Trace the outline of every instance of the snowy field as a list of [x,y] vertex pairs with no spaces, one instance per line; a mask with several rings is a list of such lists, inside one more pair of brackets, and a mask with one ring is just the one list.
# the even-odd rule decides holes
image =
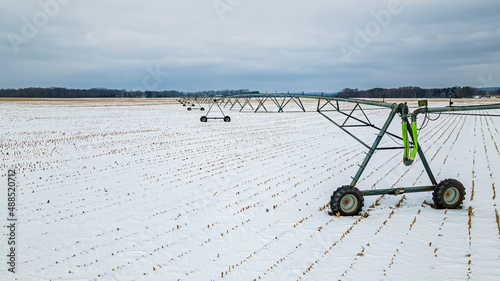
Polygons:
[[[500,199],[500,117],[453,115],[442,115],[419,132],[420,142],[438,182],[451,177],[463,182],[467,193],[462,209],[441,210],[432,208],[432,193],[428,192],[393,196],[366,196],[361,217],[339,217],[328,215],[330,196],[337,187],[349,184],[367,150],[317,113],[253,113],[249,110],[224,110],[233,119],[229,124],[217,119],[201,124],[199,110],[188,111],[175,100],[110,100],[45,101],[0,101],[1,179],[2,186],[0,216],[3,227],[0,251],[0,280],[500,280],[500,224],[497,203]],[[419,159],[409,168],[402,164],[402,150],[376,152],[357,185],[361,190],[430,184]],[[17,174],[16,274],[8,272],[7,172],[15,168]],[[379,125],[387,119],[388,110],[367,109],[370,120]],[[369,129],[357,129],[356,134],[371,144],[376,132]],[[400,136],[400,120],[395,119],[391,131]],[[397,146],[399,141],[384,137],[382,144]],[[430,101],[430,106],[444,106],[446,102]],[[499,110],[473,113],[500,114]],[[315,100],[306,105],[314,111]]]

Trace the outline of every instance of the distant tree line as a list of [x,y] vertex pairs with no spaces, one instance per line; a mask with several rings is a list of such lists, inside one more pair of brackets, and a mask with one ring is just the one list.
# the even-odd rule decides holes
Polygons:
[[36,98],[176,98],[180,97],[217,96],[225,96],[246,93],[250,91],[248,89],[228,90],[212,90],[187,93],[174,90],[162,91],[136,91],[120,90],[103,88],[81,89],[69,89],[61,87],[52,87],[48,88],[34,87],[29,88],[9,89],[0,89],[0,97]]
[[[241,94],[249,93],[250,91],[247,89],[231,90],[228,89],[224,90],[210,90],[202,91],[194,93],[188,93],[187,96],[190,97],[206,96],[210,97],[221,96],[225,96]],[[257,93],[259,92],[255,92],[253,93]]]
[[181,92],[173,90],[167,91],[133,91],[109,89],[103,88],[81,89],[70,89],[58,87],[42,88],[30,87],[32,88],[8,89],[0,89],[0,97],[38,98],[146,98],[182,97],[186,95]]
[[[44,88],[30,87],[31,88],[9,89],[0,89],[0,97],[39,98],[167,98],[190,97],[206,96],[210,97],[219,96],[225,96],[248,93],[258,93],[258,91],[251,92],[247,89],[229,90],[211,90],[187,93],[174,90],[162,91],[132,91],[101,88],[83,89],[70,89],[59,87]],[[479,97],[500,96],[500,88],[487,88],[461,87],[437,88],[425,89],[418,87],[409,86],[389,89],[381,88],[376,88],[365,90],[346,88],[337,94],[339,97],[354,98],[448,98],[451,93],[452,98],[468,98]]]
[[466,98],[481,97],[500,96],[500,89],[496,88],[488,89],[482,89],[466,86],[468,87],[464,87],[454,86],[456,87],[442,88],[437,88],[425,89],[418,87],[403,87],[387,89],[383,88],[375,88],[367,90],[362,90],[346,88],[337,95],[341,97],[364,98],[384,98],[382,97],[391,98],[449,98],[451,93],[452,98]]

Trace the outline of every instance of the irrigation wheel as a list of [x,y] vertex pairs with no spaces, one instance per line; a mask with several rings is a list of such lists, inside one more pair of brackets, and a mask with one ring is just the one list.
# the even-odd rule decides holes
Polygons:
[[232,119],[228,116],[225,116],[224,118],[224,122],[230,122],[231,120]]
[[202,116],[200,119],[201,122],[207,122],[208,118],[206,116]]
[[364,204],[364,199],[362,194],[358,188],[348,185],[340,187],[335,191],[331,197],[330,205],[331,209],[334,214],[340,213],[340,215],[345,216],[353,216],[359,214]]
[[458,181],[454,179],[445,179],[436,186],[433,192],[433,200],[435,204],[438,208],[445,209],[455,209],[459,207],[463,203],[465,196],[465,189],[463,185]]
[[205,110],[203,106],[202,108],[201,106],[200,111],[204,111]]
[[190,111],[192,110],[191,107],[188,107],[187,110]]

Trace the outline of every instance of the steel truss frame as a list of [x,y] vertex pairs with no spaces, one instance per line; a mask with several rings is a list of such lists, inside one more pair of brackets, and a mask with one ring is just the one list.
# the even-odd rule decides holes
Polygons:
[[[225,121],[223,122],[230,122],[231,120],[231,118],[229,116],[225,115],[220,105],[221,101],[220,99],[211,99],[211,101],[209,104],[209,108],[206,114],[207,115],[202,116],[200,119],[201,122],[206,122],[210,119],[221,119]],[[208,116],[216,104],[217,107],[223,116],[221,117],[208,117]]]
[[[350,182],[349,187],[355,188],[365,169],[376,151],[387,150],[405,150],[403,163],[408,166],[414,162],[414,155],[418,155],[432,185],[363,190],[359,192],[364,196],[388,194],[396,195],[407,193],[422,192],[436,190],[439,185],[425,156],[422,147],[418,142],[416,123],[419,114],[461,111],[500,109],[500,104],[465,106],[456,106],[429,108],[426,104],[410,113],[407,103],[390,103],[360,99],[355,99],[309,95],[279,94],[245,94],[225,97],[219,101],[215,100],[210,109],[216,104],[225,103],[224,107],[231,103],[230,111],[238,104],[240,113],[248,105],[256,114],[260,109],[269,112],[265,105],[268,100],[277,107],[277,112],[284,112],[286,106],[292,101],[304,112],[308,112],[300,99],[317,99],[316,111],[330,122],[368,149],[365,158]],[[390,110],[389,114],[382,127],[378,127],[370,121],[363,106],[373,106]],[[379,132],[371,144],[366,143],[349,131],[350,127],[369,127]],[[387,130],[398,114],[400,116],[403,127],[403,136],[396,135]],[[404,146],[390,147],[379,147],[384,135],[389,135],[393,138],[403,141]],[[342,123],[336,122],[325,113],[336,112],[346,117]],[[347,111],[340,106],[346,103],[355,105]],[[257,105],[254,109],[251,103],[252,99],[257,100]],[[362,117],[353,116],[355,112],[361,112]],[[407,155],[411,148],[412,156]],[[353,121],[357,124],[347,124]],[[405,124],[412,124],[406,127]],[[239,100],[243,100],[243,105]],[[332,205],[334,199],[332,195]]]
[[[405,146],[395,147],[379,147],[380,143],[385,135],[389,135],[393,138],[403,141],[403,138],[388,131],[389,127],[397,115],[401,116],[402,120],[407,119],[408,115],[408,107],[406,103],[396,104],[379,104],[379,106],[390,108],[390,112],[385,122],[382,127],[378,127],[371,123],[362,107],[362,104],[376,105],[372,103],[362,100],[352,100],[346,101],[356,104],[348,114],[340,109],[339,100],[332,104],[331,100],[327,100],[321,107],[321,99],[318,99],[317,111],[328,120],[368,149],[365,157],[358,169],[350,184],[353,188],[356,185],[375,152],[381,150],[404,150]],[[391,194],[396,195],[404,193],[419,192],[432,190],[438,184],[427,161],[421,146],[418,146],[417,151],[426,172],[432,184],[428,186],[405,187],[369,190],[362,190],[361,193],[365,196],[387,194]],[[361,127],[359,126],[371,127],[379,132],[371,145],[366,143],[349,131],[347,127]],[[324,111],[336,111],[341,114],[347,116],[341,125],[325,114]],[[357,109],[361,111],[366,120],[354,117],[353,114]],[[349,120],[355,120],[360,125],[346,125]],[[335,110],[325,110],[326,105],[331,105]],[[408,131],[411,135],[410,139],[414,140],[413,131]],[[413,149],[415,145],[414,141],[409,141]]]

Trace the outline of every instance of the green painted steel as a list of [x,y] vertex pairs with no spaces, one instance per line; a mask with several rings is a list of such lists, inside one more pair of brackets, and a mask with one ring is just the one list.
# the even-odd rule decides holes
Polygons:
[[[411,124],[411,128],[408,128],[408,122],[406,118],[405,118],[402,123],[403,131],[403,140],[405,148],[404,151],[403,162],[406,166],[410,166],[414,161],[418,151],[418,133],[417,124],[416,120],[412,121]],[[409,133],[412,137],[413,144],[414,146],[410,154],[410,144],[408,139],[408,135]]]
[[417,124],[416,120],[411,122],[411,127],[413,135],[413,139],[414,147],[410,155],[410,159],[412,162],[415,158],[417,153],[418,147],[418,133]]
[[259,102],[259,103],[256,109],[255,110],[255,114],[261,107],[267,112],[268,112],[266,106],[265,108],[264,104],[267,100],[269,98],[265,97],[267,98],[256,98]]
[[500,109],[500,104],[489,104],[485,105],[463,106],[440,107],[433,108],[425,107],[419,108],[412,112],[412,118],[417,118],[418,114],[425,113],[438,113],[443,112],[462,111],[481,110]]
[[350,185],[354,187],[357,183],[363,172],[370,160],[375,151],[376,151],[379,144],[387,130],[393,119],[400,109],[400,105],[399,107],[393,107],[386,121],[381,129],[378,134],[374,142],[370,148],[364,160],[360,166],[356,174],[353,178]]
[[[408,166],[412,164],[418,155],[430,180],[433,185],[425,186],[367,190],[361,191],[364,196],[388,194],[396,195],[405,193],[424,192],[433,190],[438,185],[431,168],[418,141],[417,116],[421,114],[462,111],[500,109],[500,104],[479,105],[469,106],[454,106],[429,108],[426,103],[418,104],[422,106],[410,113],[406,103],[391,103],[375,101],[360,99],[332,97],[319,96],[315,95],[279,94],[260,94],[253,93],[247,94],[228,96],[221,100],[221,102],[225,101],[225,106],[231,104],[230,110],[238,104],[241,110],[248,105],[256,112],[261,108],[268,112],[264,104],[269,100],[276,106],[279,112],[284,112],[284,108],[293,100],[302,111],[307,112],[300,99],[318,99],[316,111],[328,120],[368,149],[368,152],[352,180],[350,185],[355,186],[366,168],[374,153],[378,150],[388,150],[399,149],[403,150],[403,163]],[[371,123],[361,105],[368,105],[390,109],[390,112],[383,126],[380,128]],[[371,145],[367,144],[345,128],[355,126],[370,126],[379,132]],[[392,137],[403,141],[403,147],[378,147],[384,135],[388,134]],[[387,131],[394,118],[398,113],[401,117],[402,123],[402,137]],[[332,111],[339,113],[347,117],[342,124],[338,123],[324,113]],[[349,113],[343,111],[340,107],[340,103],[353,103],[355,105]],[[356,110],[360,110],[366,119],[365,121],[352,115]],[[258,105],[254,109],[250,102],[252,98],[257,99]],[[347,125],[347,121],[351,119],[359,123],[361,125]],[[209,103],[214,99],[208,98],[199,101]],[[213,102],[209,109],[209,113],[212,108],[218,102]],[[241,98],[245,101],[243,105],[239,102]],[[182,99],[181,103],[188,101]],[[332,108],[326,108],[330,104]],[[411,117],[411,123],[407,121]]]
[[409,158],[410,144],[408,138],[408,133],[407,126],[408,128],[408,123],[406,119],[405,118],[402,122],[402,134],[404,146],[404,153],[403,157],[404,161]]
[[360,192],[365,196],[370,196],[386,194],[393,195],[398,195],[406,193],[410,193],[425,192],[432,191],[435,187],[434,185],[432,186],[409,187],[392,188],[388,189],[382,189],[364,190]]
[[228,97],[237,98],[251,97],[252,98],[285,98],[289,97],[293,98],[312,99],[318,99],[322,100],[335,101],[351,103],[356,103],[391,108],[399,106],[395,103],[390,103],[360,99],[354,99],[334,97],[321,96],[313,95],[291,94],[281,94],[275,93],[277,94],[245,94],[228,96]]
[[[223,119],[226,117],[221,107],[220,106],[221,100],[217,99],[212,99],[212,101],[210,103],[208,111],[206,113],[205,117],[208,119]],[[208,117],[208,116],[212,111],[215,105],[217,106],[222,115],[222,117]]]

